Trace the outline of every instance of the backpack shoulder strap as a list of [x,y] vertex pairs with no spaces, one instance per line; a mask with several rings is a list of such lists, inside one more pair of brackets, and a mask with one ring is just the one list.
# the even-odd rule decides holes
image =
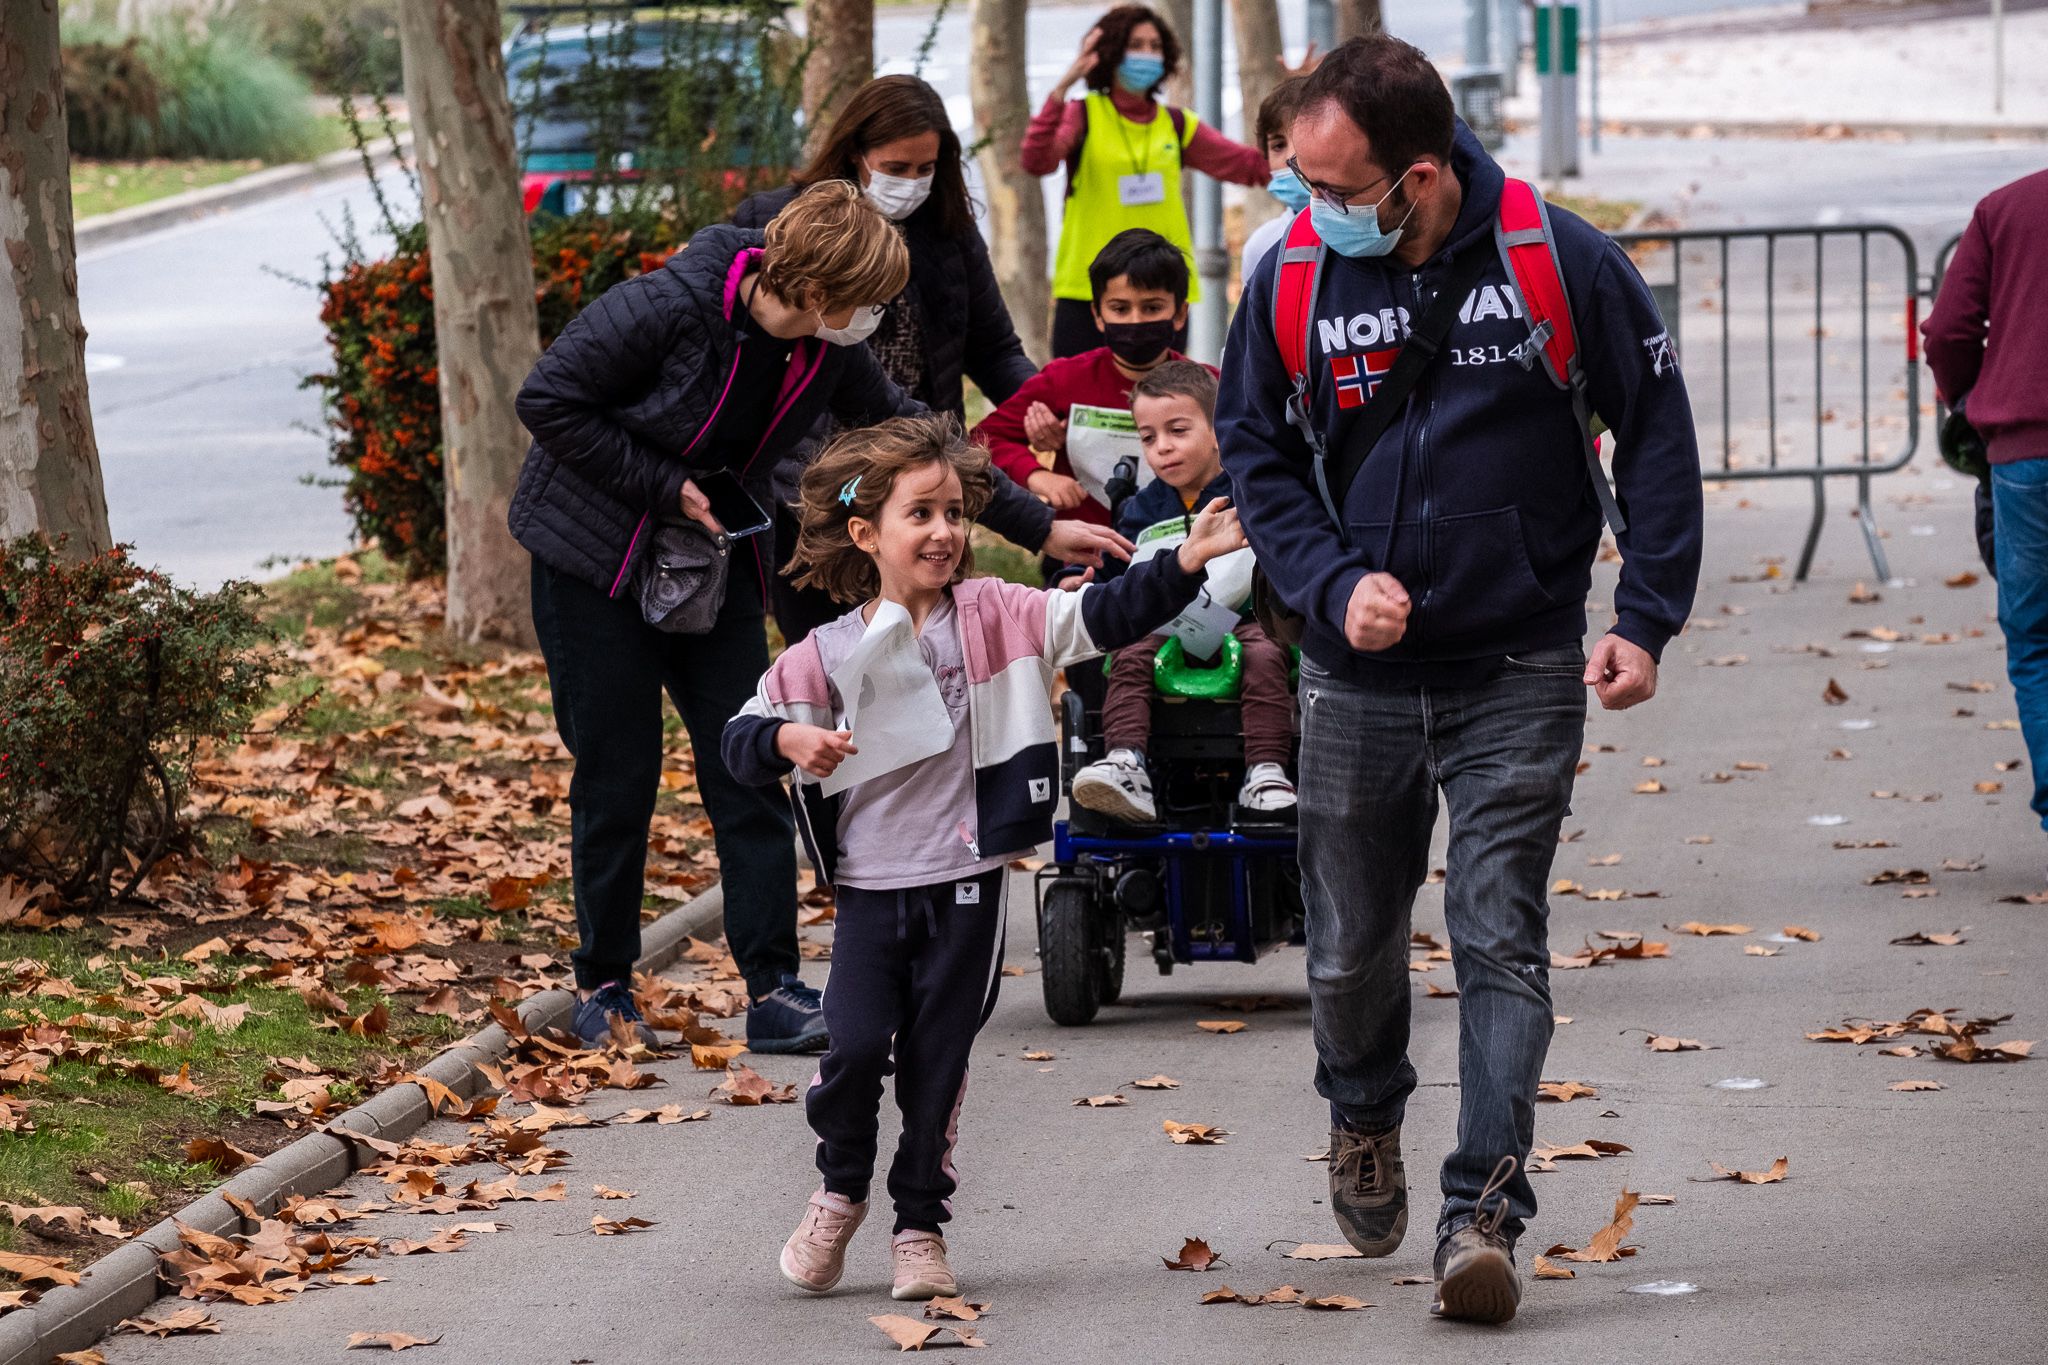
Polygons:
[[1540,363],[1551,381],[1570,395],[1589,472],[1605,521],[1617,536],[1626,530],[1626,523],[1600,461],[1566,284],[1560,267],[1546,203],[1531,183],[1510,177],[1505,181],[1495,228],[1496,245],[1506,271],[1514,283],[1531,338],[1514,353],[1526,369]]
[[1309,330],[1313,324],[1313,312],[1326,250],[1306,208],[1296,213],[1282,241],[1273,308],[1274,331],[1282,360],[1289,377],[1299,385],[1304,381],[1307,369]]
[[[1278,351],[1290,383],[1285,414],[1286,422],[1300,431],[1311,450],[1318,483],[1329,503],[1326,473],[1327,457],[1323,438],[1311,419],[1309,376],[1310,331],[1314,324],[1314,310],[1327,249],[1314,225],[1308,208],[1297,212],[1281,242],[1273,306],[1273,325]],[[1345,524],[1332,512],[1339,528]]]
[[1181,165],[1185,165],[1186,144],[1188,139],[1188,125],[1186,111],[1177,106],[1165,103],[1164,108],[1171,122],[1175,137],[1176,157]]

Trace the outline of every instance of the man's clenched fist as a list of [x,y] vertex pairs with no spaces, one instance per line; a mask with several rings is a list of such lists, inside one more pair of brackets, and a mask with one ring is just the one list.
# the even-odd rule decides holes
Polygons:
[[1411,608],[1410,596],[1397,579],[1384,571],[1367,574],[1356,586],[1347,605],[1345,620],[1345,635],[1352,649],[1362,652],[1373,652],[1389,648],[1403,637]]

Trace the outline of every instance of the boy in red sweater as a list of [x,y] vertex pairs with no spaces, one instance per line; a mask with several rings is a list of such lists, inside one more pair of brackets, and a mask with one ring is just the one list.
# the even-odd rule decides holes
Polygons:
[[[989,449],[995,466],[1063,514],[1107,526],[1111,511],[1087,492],[1075,476],[1065,449],[1066,418],[1076,404],[1128,410],[1131,390],[1137,380],[1167,360],[1184,358],[1170,347],[1172,336],[1187,322],[1189,277],[1185,256],[1164,237],[1148,229],[1128,229],[1110,240],[1090,265],[1092,313],[1105,345],[1089,352],[1053,360],[973,429],[972,438]],[[1051,469],[1041,466],[1033,448],[1055,452]]]

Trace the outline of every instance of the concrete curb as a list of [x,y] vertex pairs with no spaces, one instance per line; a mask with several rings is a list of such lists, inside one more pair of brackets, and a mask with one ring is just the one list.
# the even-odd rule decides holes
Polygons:
[[[361,173],[361,157],[354,148],[345,148],[309,162],[272,167],[221,184],[197,189],[85,219],[74,225],[75,249],[82,251],[135,237],[171,225],[288,194],[351,173]],[[396,155],[387,142],[371,154],[372,163],[381,169]],[[398,136],[399,151],[410,151],[413,134],[408,130]]]
[[[223,1196],[228,1191],[269,1212],[294,1194],[310,1194],[338,1185],[357,1168],[356,1154],[368,1150],[325,1132],[315,1131],[251,1165],[230,1180],[88,1266],[79,1285],[52,1289],[31,1307],[0,1317],[0,1365],[43,1365],[58,1354],[89,1347],[122,1319],[143,1312],[161,1293],[157,1270],[160,1256],[179,1248],[178,1223],[223,1237],[243,1230],[241,1217]],[[418,1130],[433,1117],[424,1088],[414,1083],[392,1086],[334,1119],[328,1126],[396,1142]],[[714,929],[722,920],[722,888],[715,887],[644,928],[639,971],[659,972],[680,959],[690,938]],[[418,1070],[468,1100],[483,1088],[478,1066],[498,1061],[511,1050],[512,1039],[494,1023],[423,1064]],[[566,1024],[574,996],[567,990],[552,990],[528,998],[517,1010],[522,1021],[533,1031]]]

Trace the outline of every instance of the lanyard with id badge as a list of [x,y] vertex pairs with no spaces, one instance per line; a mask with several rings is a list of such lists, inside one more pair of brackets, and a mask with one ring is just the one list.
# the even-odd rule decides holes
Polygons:
[[[1143,133],[1146,155],[1142,161],[1130,142],[1127,121],[1119,114],[1117,118],[1118,130],[1130,160],[1138,168],[1135,173],[1119,175],[1117,179],[1119,203],[1125,207],[1139,207],[1159,204],[1166,200],[1165,174],[1149,169],[1153,124],[1146,125]],[[1164,116],[1163,112],[1155,116],[1154,125]]]

